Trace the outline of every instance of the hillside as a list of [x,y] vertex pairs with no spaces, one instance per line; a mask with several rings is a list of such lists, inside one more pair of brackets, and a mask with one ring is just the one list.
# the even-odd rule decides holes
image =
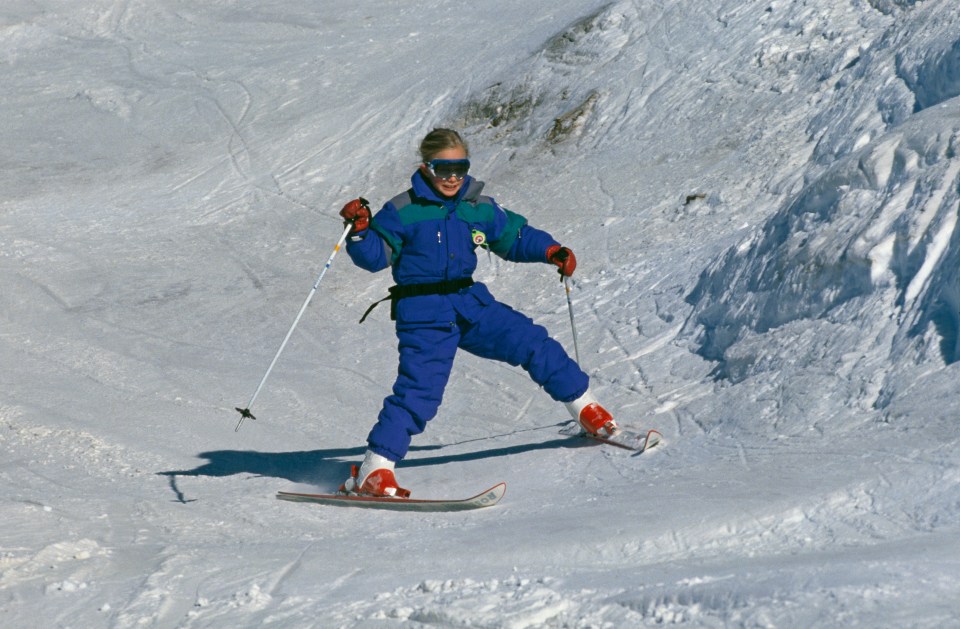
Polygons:
[[[948,0],[556,1],[548,9],[510,2],[350,3],[12,0],[0,8],[0,212],[0,431],[3,535],[0,550],[0,622],[6,627],[505,627],[946,627],[960,617],[960,468],[957,383],[960,354],[960,7]],[[471,144],[473,171],[490,194],[577,252],[573,303],[584,366],[595,390],[623,423],[660,429],[665,445],[639,457],[562,436],[565,411],[515,368],[460,355],[440,412],[397,474],[420,497],[464,495],[505,480],[508,494],[496,508],[462,514],[416,515],[314,507],[275,500],[276,490],[330,490],[346,478],[396,374],[395,333],[383,307],[361,326],[359,316],[392,282],[337,257],[245,425],[234,432],[238,418],[341,232],[338,208],[359,194],[380,205],[408,185],[423,133],[440,124],[461,128]],[[484,257],[475,277],[573,349],[567,303],[554,268]]]

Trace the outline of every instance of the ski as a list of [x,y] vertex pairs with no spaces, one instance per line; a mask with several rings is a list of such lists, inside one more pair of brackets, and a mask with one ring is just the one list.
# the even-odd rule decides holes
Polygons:
[[588,433],[576,422],[572,422],[559,432],[567,435],[585,438],[594,441],[622,448],[639,454],[658,445],[662,439],[662,434],[655,430],[636,431],[628,429],[622,429],[614,435],[596,435]]
[[500,483],[470,498],[449,500],[439,499],[420,499],[339,494],[310,494],[279,491],[276,495],[278,499],[290,501],[329,505],[400,511],[431,512],[444,512],[461,511],[489,507],[498,503],[506,492],[506,483]]

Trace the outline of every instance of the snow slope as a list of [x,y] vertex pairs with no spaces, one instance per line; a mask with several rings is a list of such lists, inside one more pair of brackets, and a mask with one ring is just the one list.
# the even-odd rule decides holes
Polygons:
[[[950,0],[556,1],[547,8],[498,0],[467,5],[440,0],[322,4],[265,1],[9,0],[0,7],[0,365],[0,484],[0,624],[11,627],[474,627],[797,626],[960,627],[960,467],[957,387],[960,317],[960,8]],[[457,125],[469,136],[477,173],[497,198],[577,251],[579,264],[573,297],[583,361],[597,392],[624,423],[661,429],[666,445],[640,457],[562,437],[563,409],[511,367],[460,356],[440,414],[400,468],[401,481],[421,497],[466,495],[503,479],[510,489],[499,507],[465,514],[397,514],[311,507],[274,500],[276,490],[331,489],[345,478],[396,372],[393,330],[382,309],[361,327],[355,320],[391,283],[338,257],[241,431],[233,408],[247,402],[341,231],[337,209],[360,193],[378,204],[406,186],[420,136],[436,125]],[[553,271],[488,259],[476,273],[498,297],[533,316],[572,349],[566,301]]]

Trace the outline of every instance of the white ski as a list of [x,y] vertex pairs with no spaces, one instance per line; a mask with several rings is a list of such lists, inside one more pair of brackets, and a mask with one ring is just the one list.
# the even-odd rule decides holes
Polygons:
[[652,429],[638,431],[622,428],[614,435],[596,435],[588,433],[576,422],[572,422],[559,431],[566,435],[580,437],[630,450],[638,454],[656,446],[662,441],[662,434]]
[[499,502],[506,492],[506,483],[500,483],[470,498],[449,500],[439,499],[420,499],[339,494],[314,494],[287,492],[277,492],[277,499],[299,502],[306,502],[318,504],[401,511],[434,512],[445,512],[469,510],[493,506]]

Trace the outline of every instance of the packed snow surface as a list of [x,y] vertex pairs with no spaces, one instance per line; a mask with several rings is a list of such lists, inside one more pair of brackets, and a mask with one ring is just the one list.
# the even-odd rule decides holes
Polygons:
[[[641,627],[937,627],[960,626],[960,227],[960,5],[954,0],[646,0],[461,3],[444,0],[307,3],[288,0],[6,0],[0,9],[0,358],[3,368],[0,401],[0,623],[5,627]],[[465,497],[502,480],[510,487],[500,506],[468,513],[404,515],[276,501],[276,491],[331,491],[349,474],[396,372],[395,337],[384,308],[358,326],[359,314],[391,284],[337,257],[241,430],[233,428],[342,230],[337,210],[359,194],[379,205],[407,186],[420,138],[434,126],[456,126],[471,143],[475,173],[498,200],[576,251],[579,261],[572,296],[582,358],[596,393],[625,425],[660,429],[666,443],[642,456],[564,436],[565,411],[515,368],[461,355],[439,414],[398,471],[417,497]],[[500,299],[527,313],[573,351],[567,301],[554,269],[483,258],[477,275]]]

